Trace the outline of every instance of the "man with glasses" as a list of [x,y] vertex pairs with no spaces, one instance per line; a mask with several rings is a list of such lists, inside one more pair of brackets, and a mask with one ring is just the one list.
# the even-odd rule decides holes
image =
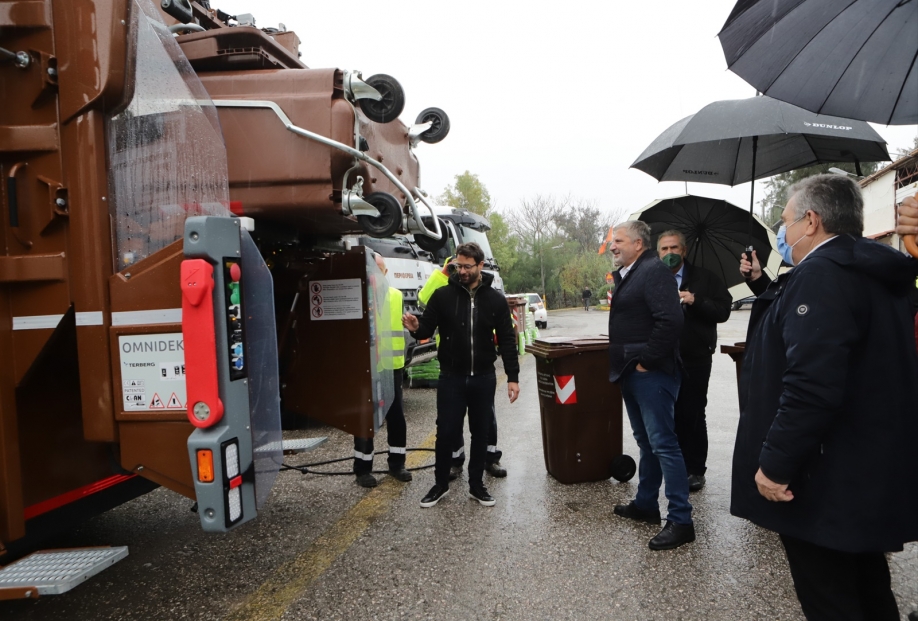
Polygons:
[[512,404],[519,395],[519,363],[509,307],[504,296],[492,288],[493,276],[483,272],[484,254],[478,244],[469,243],[458,246],[455,273],[449,277],[448,284],[433,293],[421,318],[409,313],[403,314],[403,324],[417,341],[430,338],[438,328],[441,338],[438,353],[440,368],[437,396],[437,435],[435,447],[435,484],[421,501],[421,507],[433,507],[449,492],[451,457],[456,435],[461,434],[466,411],[472,436],[469,459],[469,496],[484,506],[493,506],[495,502],[483,483],[488,430],[493,414],[496,379],[494,364],[497,356],[493,339],[496,332],[508,382],[508,397]]
[[741,270],[758,296],[751,312],[739,385],[740,415],[733,461],[731,513],[780,534],[798,597],[806,619],[899,620],[886,554],[902,550],[904,543],[918,540],[918,478],[913,460],[918,439],[918,362],[909,294],[918,274],[918,261],[863,236],[863,201],[859,187],[848,178],[830,174],[810,177],[791,187],[779,234],[779,251],[794,268],[771,282],[754,257],[744,258]]

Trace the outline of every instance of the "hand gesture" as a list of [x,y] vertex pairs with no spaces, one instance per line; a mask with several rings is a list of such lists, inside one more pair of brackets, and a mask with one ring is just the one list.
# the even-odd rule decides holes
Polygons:
[[753,249],[752,254],[751,263],[745,252],[741,255],[740,272],[744,279],[751,281],[756,281],[761,277],[762,273],[761,265],[757,257],[756,251]]
[[519,395],[520,391],[519,384],[516,382],[508,382],[508,395],[510,403],[514,403],[517,399]]
[[908,235],[918,235],[918,193],[915,196],[907,197],[898,208],[898,220],[896,230],[896,234],[901,236]]
[[794,497],[793,492],[788,489],[788,485],[784,484],[779,484],[770,480],[763,472],[760,467],[755,476],[755,480],[759,493],[768,500],[774,502],[787,502],[793,500]]
[[419,322],[418,317],[411,313],[404,313],[402,319],[402,323],[404,327],[410,332],[416,331],[419,327]]
[[695,297],[693,293],[686,291],[679,291],[680,301],[684,304],[691,305],[695,302]]

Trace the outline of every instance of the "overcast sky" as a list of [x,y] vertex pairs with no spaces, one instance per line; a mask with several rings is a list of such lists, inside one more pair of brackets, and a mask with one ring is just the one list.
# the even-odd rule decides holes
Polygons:
[[[544,3],[492,0],[455,2],[352,0],[346,3],[293,0],[211,0],[211,5],[232,14],[253,13],[258,27],[275,27],[281,22],[301,38],[302,62],[313,68],[333,67],[393,75],[405,89],[407,102],[401,120],[410,125],[421,110],[432,105],[445,109],[451,119],[451,133],[442,143],[418,146],[423,188],[437,194],[465,169],[480,175],[500,211],[516,206],[521,199],[539,194],[569,195],[596,200],[602,208],[635,211],[655,199],[684,194],[684,183],[662,183],[628,166],[667,127],[713,101],[754,97],[754,89],[727,69],[717,35],[736,0],[601,2],[566,0],[547,10]],[[748,207],[749,183],[734,187],[691,183],[690,193],[722,198]],[[889,152],[912,146],[918,126],[874,126],[888,143]],[[755,191],[758,199],[763,193],[761,180]]]

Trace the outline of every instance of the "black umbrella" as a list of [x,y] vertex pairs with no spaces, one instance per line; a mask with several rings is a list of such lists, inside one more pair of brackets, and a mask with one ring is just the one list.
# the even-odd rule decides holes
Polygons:
[[[761,220],[739,207],[723,200],[691,195],[686,195],[654,201],[628,218],[632,220],[640,220],[650,225],[654,249],[658,235],[667,230],[678,230],[685,236],[687,245],[687,258],[691,263],[712,271],[731,289],[745,283],[738,270],[737,256],[746,249],[750,239],[760,261],[770,276],[774,277],[781,264],[781,257],[774,249],[776,245],[775,235]],[[749,296],[748,288],[742,287],[741,291],[731,290],[734,300]]]
[[661,181],[688,181],[735,185],[820,163],[886,161],[890,159],[883,138],[865,122],[819,115],[768,97],[755,97],[750,99],[720,101],[707,105],[698,112],[677,122],[661,134],[637,159],[631,166],[647,173]]
[[[768,97],[761,96],[747,99],[721,101],[707,105],[698,112],[677,122],[661,134],[638,158],[631,166],[647,173],[660,181],[689,181],[734,185],[821,163],[834,162],[854,162],[860,175],[860,161],[886,161],[890,159],[883,138],[865,122],[819,115]],[[750,213],[754,204],[754,182],[750,197]]]
[[918,124],[918,0],[739,0],[718,35],[729,68],[766,95],[817,112],[891,125]]

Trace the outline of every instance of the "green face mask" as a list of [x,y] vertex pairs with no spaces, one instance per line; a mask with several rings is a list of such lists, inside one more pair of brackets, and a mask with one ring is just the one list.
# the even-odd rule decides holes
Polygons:
[[683,259],[680,254],[673,253],[669,253],[662,258],[663,263],[672,269],[678,267],[682,263]]

